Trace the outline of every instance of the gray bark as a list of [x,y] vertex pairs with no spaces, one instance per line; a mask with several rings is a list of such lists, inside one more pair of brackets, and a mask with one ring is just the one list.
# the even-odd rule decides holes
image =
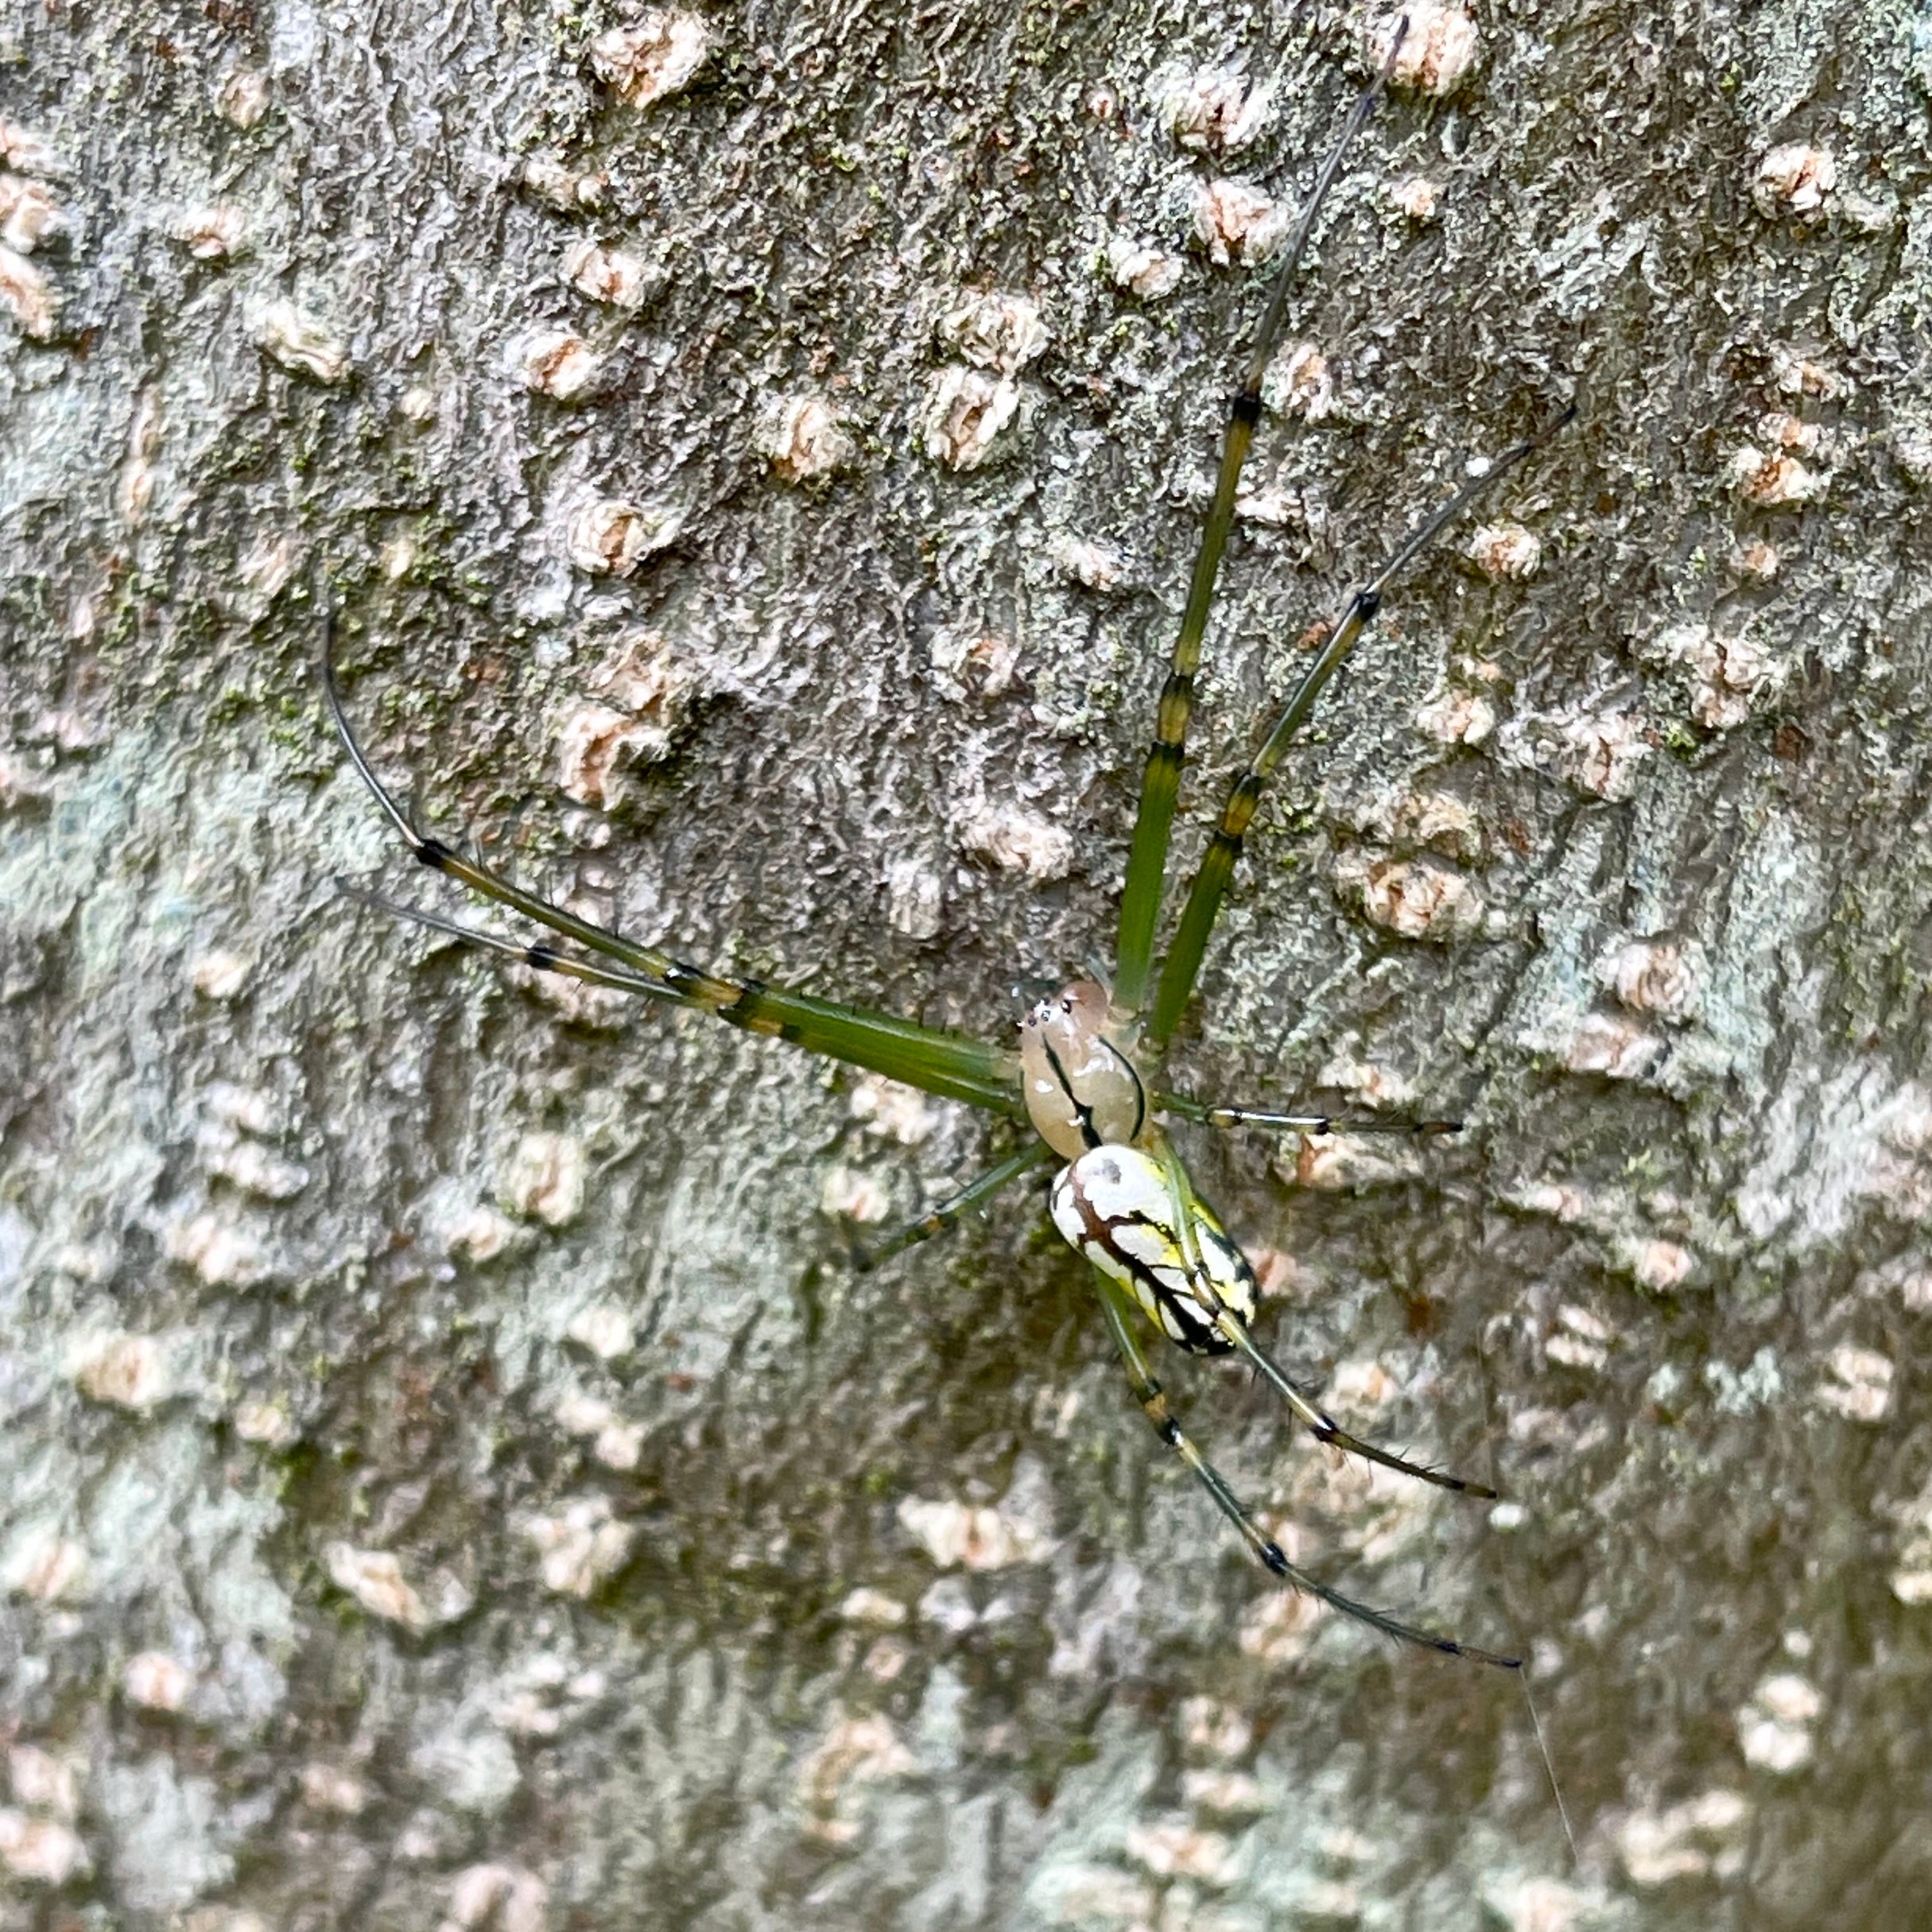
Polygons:
[[[856,1274],[846,1259],[852,1212],[903,1216],[1007,1143],[985,1120],[934,1103],[894,1135],[856,1079],[700,1017],[564,995],[338,894],[346,875],[445,911],[349,772],[317,700],[316,584],[339,609],[345,685],[378,765],[425,824],[685,956],[998,1036],[1014,989],[1109,950],[1143,744],[1243,337],[1265,274],[1217,266],[1189,238],[1201,183],[1244,177],[1292,199],[1367,73],[1359,16],[1192,7],[708,8],[703,64],[646,106],[598,76],[604,9],[142,7],[17,10],[0,32],[8,128],[10,277],[0,523],[0,1927],[1860,1927],[1912,1923],[1931,1885],[1932,1408],[1915,1370],[1931,1290],[1926,305],[1932,297],[1931,52],[1902,6],[1484,10],[1476,70],[1447,101],[1406,91],[1364,137],[1290,323],[1327,357],[1327,413],[1271,414],[1209,650],[1189,797],[1198,811],[1300,663],[1295,642],[1461,473],[1575,394],[1577,425],[1485,509],[1534,532],[1540,568],[1484,574],[1464,531],[1418,568],[1266,805],[1174,1065],[1216,1098],[1283,1104],[1390,1095],[1468,1121],[1460,1138],[1404,1147],[1189,1139],[1196,1176],[1252,1251],[1273,1255],[1262,1337],[1364,1433],[1496,1483],[1510,1499],[1486,1513],[1339,1467],[1238,1371],[1164,1358],[1179,1408],[1318,1573],[1483,1644],[1522,1647],[1572,1816],[1573,1864],[1517,1685],[1309,1618],[1246,1561],[1201,1492],[1146,1433],[1111,1357],[1081,1271],[1018,1192],[947,1242]],[[1047,332],[1013,374],[1019,407],[967,471],[929,450],[925,423],[948,367],[973,366],[945,319],[977,295],[1032,305]],[[1274,91],[1252,139],[1191,149],[1176,138],[1161,71],[1236,66]],[[817,396],[851,440],[828,474],[774,465],[775,413]],[[628,501],[647,541],[628,576],[572,560],[588,506]],[[566,279],[567,251],[596,241],[632,258],[636,305],[597,301]],[[1181,265],[1165,295],[1123,288],[1104,265],[1117,239]],[[1433,183],[1433,217],[1391,200],[1410,177]]]

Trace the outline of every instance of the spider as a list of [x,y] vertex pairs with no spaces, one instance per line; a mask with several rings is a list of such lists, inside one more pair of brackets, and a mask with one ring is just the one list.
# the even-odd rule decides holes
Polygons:
[[1243,1356],[1317,1440],[1335,1449],[1472,1498],[1494,1499],[1496,1491],[1412,1462],[1348,1433],[1287,1375],[1253,1337],[1258,1288],[1251,1265],[1193,1183],[1160,1120],[1163,1115],[1213,1128],[1424,1133],[1454,1131],[1456,1123],[1290,1114],[1211,1104],[1157,1083],[1164,1053],[1188,1001],[1260,793],[1325,687],[1370,623],[1392,582],[1455,520],[1562,426],[1570,409],[1497,457],[1417,523],[1382,568],[1349,599],[1229,794],[1188,890],[1166,956],[1155,971],[1155,943],[1195,684],[1216,576],[1231,530],[1238,482],[1262,412],[1261,388],[1302,254],[1348,149],[1388,84],[1407,29],[1405,19],[1319,170],[1287,246],[1228,414],[1217,479],[1146,756],[1123,894],[1111,985],[1083,979],[1033,1007],[1015,1046],[998,1045],[776,985],[710,973],[585,920],[510,883],[417,828],[374,770],[351,725],[335,673],[326,596],[320,672],[329,712],[353,768],[418,861],[555,936],[533,942],[510,939],[343,885],[363,902],[539,971],[708,1012],[724,1021],[1030,1126],[1036,1138],[863,1259],[872,1266],[945,1228],[1026,1173],[1057,1162],[1049,1198],[1053,1226],[1091,1265],[1100,1307],[1135,1395],[1159,1437],[1187,1465],[1261,1563],[1280,1581],[1388,1637],[1519,1673],[1522,1660],[1410,1624],[1337,1591],[1289,1559],[1179,1423],[1136,1332],[1143,1319],[1188,1353]]

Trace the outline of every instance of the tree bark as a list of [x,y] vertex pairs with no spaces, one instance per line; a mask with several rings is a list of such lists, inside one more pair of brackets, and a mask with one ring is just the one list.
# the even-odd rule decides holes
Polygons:
[[1160,1362],[1179,1411],[1292,1554],[1398,1616],[1527,1657],[1573,1860],[1520,1690],[1506,1674],[1395,1647],[1283,1593],[1135,1415],[1079,1263],[1045,1227],[1037,1193],[867,1274],[853,1232],[890,1224],[1018,1143],[982,1115],[909,1099],[783,1045],[506,968],[338,890],[338,879],[506,931],[409,865],[349,768],[314,676],[326,595],[346,693],[371,758],[430,832],[680,957],[1008,1038],[1025,993],[1108,956],[1141,761],[1246,335],[1268,285],[1241,258],[1237,181],[1291,209],[1371,68],[1361,15],[1283,7],[21,9],[0,33],[0,1927],[1666,1927],[1909,1923],[1931,1884],[1932,1409],[1915,1372],[1932,1284],[1927,490],[1932,166],[1925,25],[1891,9],[1421,9],[1400,86],[1345,165],[1291,309],[1210,636],[1178,860],[1302,662],[1312,626],[1466,472],[1573,398],[1573,426],[1417,564],[1264,803],[1171,1066],[1214,1100],[1450,1115],[1450,1139],[1189,1135],[1189,1158],[1269,1288],[1261,1339],[1361,1433],[1492,1482],[1490,1509],[1340,1465],[1236,1368]]

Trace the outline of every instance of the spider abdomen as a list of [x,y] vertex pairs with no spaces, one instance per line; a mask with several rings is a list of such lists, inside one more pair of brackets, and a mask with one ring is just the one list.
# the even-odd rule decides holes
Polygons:
[[1091,1149],[1061,1171],[1051,1189],[1050,1216],[1062,1236],[1098,1270],[1128,1290],[1145,1313],[1172,1342],[1191,1352],[1209,1355],[1231,1352],[1233,1344],[1216,1325],[1213,1308],[1223,1308],[1245,1327],[1254,1320],[1257,1287],[1251,1267],[1205,1203],[1191,1195],[1180,1201],[1165,1166],[1136,1147],[1108,1145]]

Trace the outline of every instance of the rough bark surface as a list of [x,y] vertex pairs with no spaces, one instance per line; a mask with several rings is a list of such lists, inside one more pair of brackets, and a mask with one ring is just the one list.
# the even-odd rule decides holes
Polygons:
[[[313,678],[319,579],[333,586],[346,689],[373,755],[424,823],[685,957],[999,1035],[1017,987],[1077,971],[1109,949],[1132,796],[1240,346],[1266,271],[1216,264],[1190,227],[1206,184],[1240,178],[1292,200],[1367,72],[1360,17],[1188,7],[132,5],[17,8],[0,30],[0,1929],[1427,1927],[1430,1932],[1915,1923],[1932,1889],[1932,15],[1884,3],[1484,7],[1474,68],[1448,99],[1399,95],[1349,161],[1290,337],[1318,347],[1264,423],[1210,649],[1189,800],[1209,801],[1300,661],[1296,642],[1453,480],[1573,394],[1577,427],[1411,575],[1263,812],[1175,1065],[1215,1097],[1449,1111],[1456,1141],[1283,1148],[1251,1135],[1189,1143],[1203,1185],[1269,1274],[1263,1332],[1362,1431],[1504,1489],[1487,1513],[1336,1465],[1236,1370],[1166,1359],[1181,1412],[1307,1564],[1340,1586],[1477,1642],[1523,1647],[1577,1836],[1573,1863],[1516,1684],[1392,1648],[1277,1591],[1149,1435],[1123,1386],[1079,1266],[1017,1193],[981,1223],[869,1276],[847,1260],[854,1220],[903,1216],[999,1149],[1007,1131],[685,1014],[561,994],[339,895],[336,876],[464,910],[410,867],[333,738]],[[1239,69],[1235,111],[1198,134],[1189,104]]]

